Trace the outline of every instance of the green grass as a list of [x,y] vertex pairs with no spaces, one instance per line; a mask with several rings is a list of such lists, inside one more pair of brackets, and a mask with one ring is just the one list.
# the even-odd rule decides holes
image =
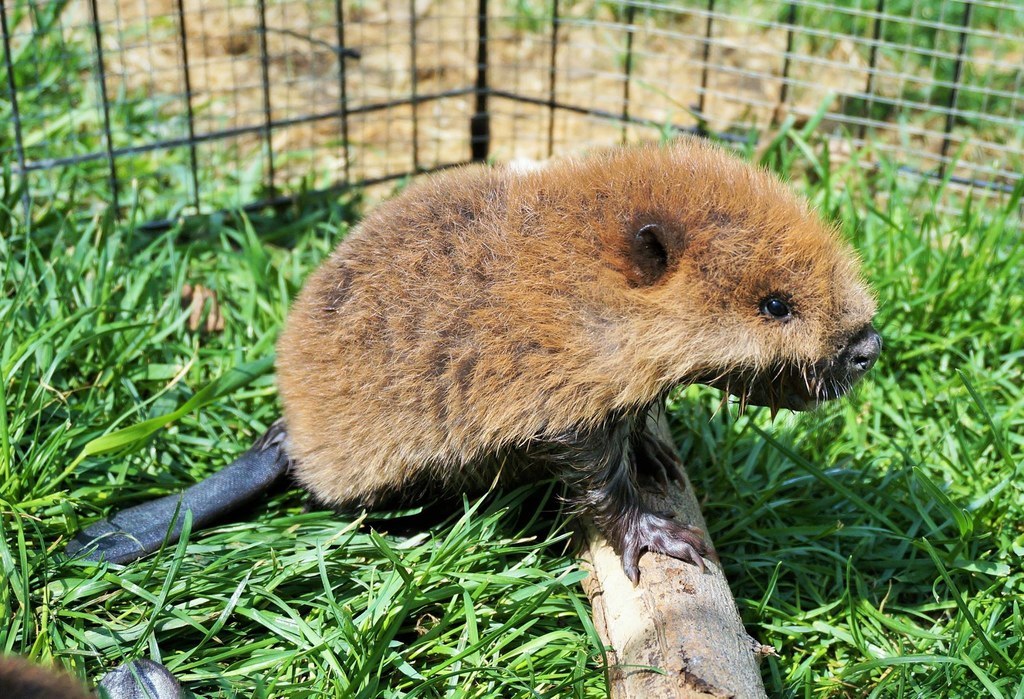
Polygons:
[[[225,463],[277,416],[272,376],[266,372],[207,407],[180,419],[138,448],[88,458],[71,467],[86,443],[107,432],[171,412],[232,368],[269,355],[289,297],[351,219],[351,206],[298,208],[275,220],[255,223],[229,217],[191,230],[146,235],[129,225],[43,212],[31,233],[9,216],[0,246],[2,269],[0,368],[5,409],[0,415],[0,515],[3,527],[0,650],[59,661],[90,681],[128,657],[160,658],[199,696],[440,696],[464,691],[466,696],[599,696],[602,678],[597,645],[561,518],[537,516],[537,500],[558,502],[528,489],[472,505],[442,525],[409,533],[409,524],[352,522],[324,512],[304,512],[304,497],[295,491],[277,494],[244,519],[123,569],[66,560],[61,551],[69,535],[101,512],[178,489]],[[217,289],[226,314],[225,332],[210,336],[190,332],[178,299],[185,281]]]
[[[498,495],[430,526],[380,518],[358,522],[306,508],[300,492],[279,492],[235,523],[187,537],[183,543],[124,569],[69,561],[61,553],[68,536],[111,510],[182,489],[232,459],[278,415],[272,374],[265,370],[136,444],[76,460],[87,443],[122,428],[171,414],[236,369],[269,359],[287,306],[302,280],[360,214],[359,201],[304,202],[267,220],[224,215],[160,234],[137,229],[131,222],[180,212],[187,149],[139,154],[120,173],[138,187],[121,195],[138,209],[122,223],[106,217],[109,187],[104,159],[31,176],[32,227],[20,220],[22,186],[9,177],[13,131],[9,102],[0,103],[0,444],[0,650],[60,663],[91,683],[126,658],[151,657],[166,662],[197,696],[503,697],[604,695],[602,655],[578,581],[581,575],[549,485]],[[718,395],[692,387],[673,396],[673,427],[750,634],[779,651],[762,666],[771,696],[1024,697],[1024,570],[1024,374],[1024,267],[1019,192],[1001,206],[979,199],[957,215],[937,213],[949,197],[941,183],[911,188],[890,168],[866,176],[856,160],[836,164],[810,136],[814,121],[799,133],[785,125],[763,160],[778,171],[801,173],[796,184],[856,243],[878,296],[885,354],[853,399],[815,414],[768,419],[764,411],[716,411]],[[30,158],[83,153],[103,147],[95,84],[74,78],[90,66],[89,38],[80,27],[66,40],[55,29],[65,3],[19,4],[9,14],[12,27],[28,12],[43,38],[15,43],[12,61],[24,104],[60,118],[22,119]],[[181,132],[185,123],[159,103],[130,95],[115,103],[112,118],[127,133],[150,138]],[[178,299],[184,283],[201,283],[219,293],[227,324],[221,334],[192,333]],[[228,205],[259,196],[260,162],[240,173],[231,153],[217,153],[203,166],[227,175],[210,202]],[[978,7],[974,25],[1012,33],[1024,15]],[[802,21],[851,32],[850,15],[801,9]],[[515,4],[540,28],[550,4],[524,0]],[[905,43],[907,28],[891,22],[884,37]],[[1012,115],[1011,108],[992,99],[976,108]]]
[[[0,244],[0,564],[1,650],[59,662],[90,682],[127,658],[161,659],[199,696],[523,697],[602,696],[602,655],[578,581],[581,575],[549,486],[498,495],[430,526],[386,519],[357,521],[306,509],[300,492],[280,492],[232,524],[189,536],[180,544],[125,568],[68,561],[61,551],[70,534],[109,511],[183,488],[231,459],[278,415],[273,378],[266,370],[131,447],[75,460],[89,441],[118,429],[171,413],[232,369],[270,356],[286,307],[304,277],[359,215],[358,200],[328,206],[300,205],[267,220],[222,216],[160,234],[98,216],[76,217],[62,202],[37,211],[31,232],[11,213],[4,214]],[[673,396],[673,427],[750,634],[779,651],[762,665],[772,696],[1021,696],[1024,686],[1021,610],[1024,543],[1024,378],[1024,247],[1018,219],[1020,193],[1004,205],[967,206],[961,216],[936,214],[943,185],[926,184],[912,191],[892,168],[866,177],[856,160],[836,166],[822,147],[807,141],[811,125],[801,132],[786,129],[763,158],[775,168],[804,173],[796,184],[855,242],[879,298],[884,357],[853,399],[819,412],[769,421],[766,411],[716,411],[718,395],[698,386]],[[185,282],[213,287],[220,295],[227,325],[221,334],[192,333],[178,299]],[[20,213],[18,192],[10,191],[4,211]]]

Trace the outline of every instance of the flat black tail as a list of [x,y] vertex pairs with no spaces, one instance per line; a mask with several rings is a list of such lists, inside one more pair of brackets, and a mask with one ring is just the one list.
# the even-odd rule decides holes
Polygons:
[[94,524],[76,535],[66,548],[68,555],[82,554],[85,559],[122,564],[129,563],[157,550],[163,545],[176,543],[180,536],[186,512],[191,512],[194,531],[208,526],[263,495],[288,473],[290,462],[285,449],[286,433],[282,420],[277,420],[248,451],[226,467],[180,493],[144,503],[116,513],[106,520]]

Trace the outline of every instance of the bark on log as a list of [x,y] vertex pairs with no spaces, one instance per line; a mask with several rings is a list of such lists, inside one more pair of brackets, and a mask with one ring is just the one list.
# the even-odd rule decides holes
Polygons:
[[[610,647],[608,680],[610,696],[619,699],[735,697],[739,699],[766,697],[758,666],[759,658],[772,650],[762,646],[746,633],[718,560],[707,560],[704,574],[695,566],[658,554],[645,553],[642,557],[640,583],[635,589],[623,572],[619,556],[588,521],[584,525],[584,558],[592,572],[583,583],[592,604],[594,623],[605,645]],[[675,512],[677,520],[707,530],[691,485],[685,474],[681,482],[673,483],[667,494],[644,493],[656,508]],[[657,421],[659,431],[672,443],[666,421]]]

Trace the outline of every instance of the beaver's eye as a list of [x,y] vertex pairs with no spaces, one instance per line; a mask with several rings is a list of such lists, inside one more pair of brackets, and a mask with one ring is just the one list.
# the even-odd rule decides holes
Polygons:
[[769,296],[762,300],[760,304],[760,310],[762,314],[780,320],[791,318],[791,311],[789,305],[784,301],[776,296]]

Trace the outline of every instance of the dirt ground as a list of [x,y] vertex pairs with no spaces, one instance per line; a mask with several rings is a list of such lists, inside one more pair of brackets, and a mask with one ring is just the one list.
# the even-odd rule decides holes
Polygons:
[[[275,124],[270,137],[276,185],[322,187],[342,178],[347,166],[352,181],[373,178],[469,159],[469,123],[474,107],[471,89],[476,75],[476,2],[465,0],[349,0],[343,3],[344,46],[359,53],[343,59],[349,149],[344,148],[342,119],[335,114],[343,103],[336,4],[325,0],[284,0],[266,3],[263,35],[257,2],[235,0],[98,0],[110,93],[159,105],[159,117],[183,130],[186,120],[185,51],[195,134],[235,134],[199,145],[203,175],[221,179],[225,153],[234,161],[237,179],[268,159],[261,129],[269,120]],[[493,96],[490,100],[492,155],[499,159],[547,157],[550,131],[553,152],[658,135],[656,127],[635,127],[546,106],[552,92],[558,103],[620,116],[626,113],[658,124],[695,125],[699,107],[712,131],[769,130],[788,115],[805,122],[831,93],[833,109],[872,86],[879,95],[898,95],[902,86],[885,77],[901,70],[880,57],[873,86],[864,46],[852,37],[836,36],[810,47],[794,46],[795,57],[785,66],[787,30],[775,20],[715,17],[711,43],[705,43],[707,16],[698,11],[637,13],[631,24],[622,9],[605,2],[562,2],[557,44],[552,42],[550,17],[529,10],[545,3],[491,2],[488,85],[540,102],[534,105]],[[912,150],[920,167],[933,168],[942,143],[941,118],[930,115],[899,134],[877,129],[879,148]],[[838,109],[823,126],[861,136],[856,120]],[[377,107],[415,95],[455,94],[417,104]],[[86,3],[69,7],[68,26],[87,22]],[[834,140],[838,157],[850,148],[846,137]],[[184,17],[184,44],[181,40],[179,16]],[[264,70],[271,88],[262,87]]]

